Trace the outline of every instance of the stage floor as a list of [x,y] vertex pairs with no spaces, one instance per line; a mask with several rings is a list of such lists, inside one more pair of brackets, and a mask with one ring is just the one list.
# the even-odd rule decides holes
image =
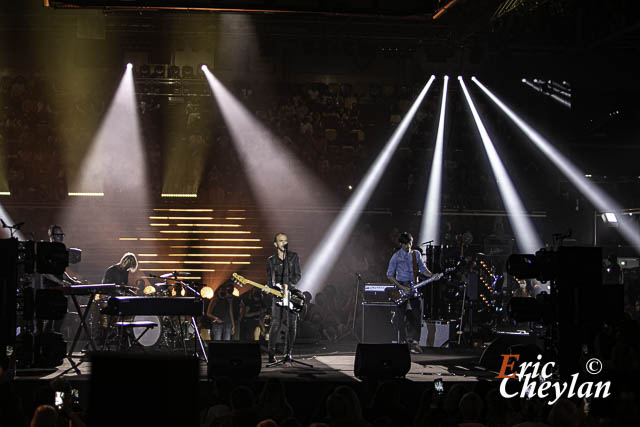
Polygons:
[[[354,376],[355,343],[342,343],[336,344],[299,346],[294,353],[294,359],[309,364],[312,368],[290,363],[274,367],[267,367],[266,355],[262,359],[262,367],[259,379],[277,378],[287,382],[296,381],[343,382],[356,382],[361,381]],[[438,378],[446,382],[472,382],[495,377],[495,373],[485,370],[478,364],[482,349],[448,349],[424,348],[422,354],[411,354],[411,368],[405,379],[414,382],[431,382]],[[66,358],[62,366],[49,370],[21,370],[16,379],[26,381],[47,381],[62,376],[72,382],[81,382],[88,381],[91,373],[91,365],[89,361],[82,361],[75,370]],[[203,382],[207,380],[207,363],[201,358],[200,378]],[[82,360],[82,353],[75,353],[73,360],[77,363]],[[163,353],[149,351],[143,354],[155,355]],[[185,354],[175,351],[170,354]]]

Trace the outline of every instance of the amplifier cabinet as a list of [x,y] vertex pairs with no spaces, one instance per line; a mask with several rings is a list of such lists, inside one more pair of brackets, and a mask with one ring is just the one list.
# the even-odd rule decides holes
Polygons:
[[457,333],[456,335],[458,321],[452,320],[447,321],[443,320],[429,320],[423,322],[422,325],[419,345],[422,347],[441,347],[449,341],[457,340]]
[[399,337],[397,326],[397,316],[401,313],[395,304],[385,303],[387,304],[379,303],[372,304],[370,303],[362,303],[362,343],[372,344],[393,343],[398,343]]

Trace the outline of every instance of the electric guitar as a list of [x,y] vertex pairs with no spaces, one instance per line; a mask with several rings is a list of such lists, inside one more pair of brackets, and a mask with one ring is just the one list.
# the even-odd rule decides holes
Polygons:
[[402,289],[397,288],[390,288],[388,292],[390,299],[399,305],[411,298],[419,296],[418,289],[426,285],[439,280],[443,277],[453,272],[458,269],[462,262],[460,259],[455,266],[445,269],[443,272],[435,274],[432,276],[410,287],[411,288],[409,292]]
[[298,313],[303,310],[305,303],[304,295],[299,289],[290,289],[287,296],[283,295],[282,291],[277,289],[271,288],[265,285],[247,279],[236,273],[232,273],[232,281],[240,286],[247,284],[258,288],[262,290],[266,290],[278,298],[283,302],[287,302],[287,306],[292,312]]

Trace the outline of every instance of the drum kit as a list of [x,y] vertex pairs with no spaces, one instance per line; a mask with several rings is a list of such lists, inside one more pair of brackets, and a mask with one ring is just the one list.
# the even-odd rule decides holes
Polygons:
[[137,322],[153,322],[158,326],[150,329],[143,327],[136,327],[132,328],[132,332],[135,339],[141,346],[147,348],[168,349],[183,350],[184,341],[192,341],[195,332],[189,318],[182,316],[160,316],[138,315],[132,317],[130,321]]
[[[136,315],[118,318],[117,321],[138,322],[151,322],[158,326],[152,328],[142,327],[131,327],[132,339],[145,349],[172,350],[183,350],[186,342],[193,341],[196,332],[191,321],[191,317],[183,316]],[[148,278],[163,279],[162,281],[145,286],[142,293],[146,296],[161,298],[200,295],[191,285],[178,280],[178,276],[185,276],[189,274],[185,272],[173,272],[159,276],[149,275]],[[115,338],[117,334],[114,325],[116,319],[112,316],[103,315],[100,310],[106,306],[106,299],[97,299],[88,317],[88,323],[94,340],[106,350],[117,344]]]

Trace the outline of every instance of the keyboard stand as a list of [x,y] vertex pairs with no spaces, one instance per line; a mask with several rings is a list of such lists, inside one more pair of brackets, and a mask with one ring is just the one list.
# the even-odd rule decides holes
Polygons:
[[85,361],[81,360],[76,364],[73,360],[73,354],[83,329],[88,339],[88,346],[94,351],[98,350],[92,336],[91,331],[86,322],[89,313],[97,292],[94,291],[89,294],[89,299],[86,307],[82,308],[77,299],[77,295],[72,293],[71,295],[72,301],[77,311],[80,321],[80,323],[77,328],[71,346],[68,351],[66,357],[72,366],[65,373],[72,369],[75,371],[77,375],[80,375],[81,373],[78,367]]

